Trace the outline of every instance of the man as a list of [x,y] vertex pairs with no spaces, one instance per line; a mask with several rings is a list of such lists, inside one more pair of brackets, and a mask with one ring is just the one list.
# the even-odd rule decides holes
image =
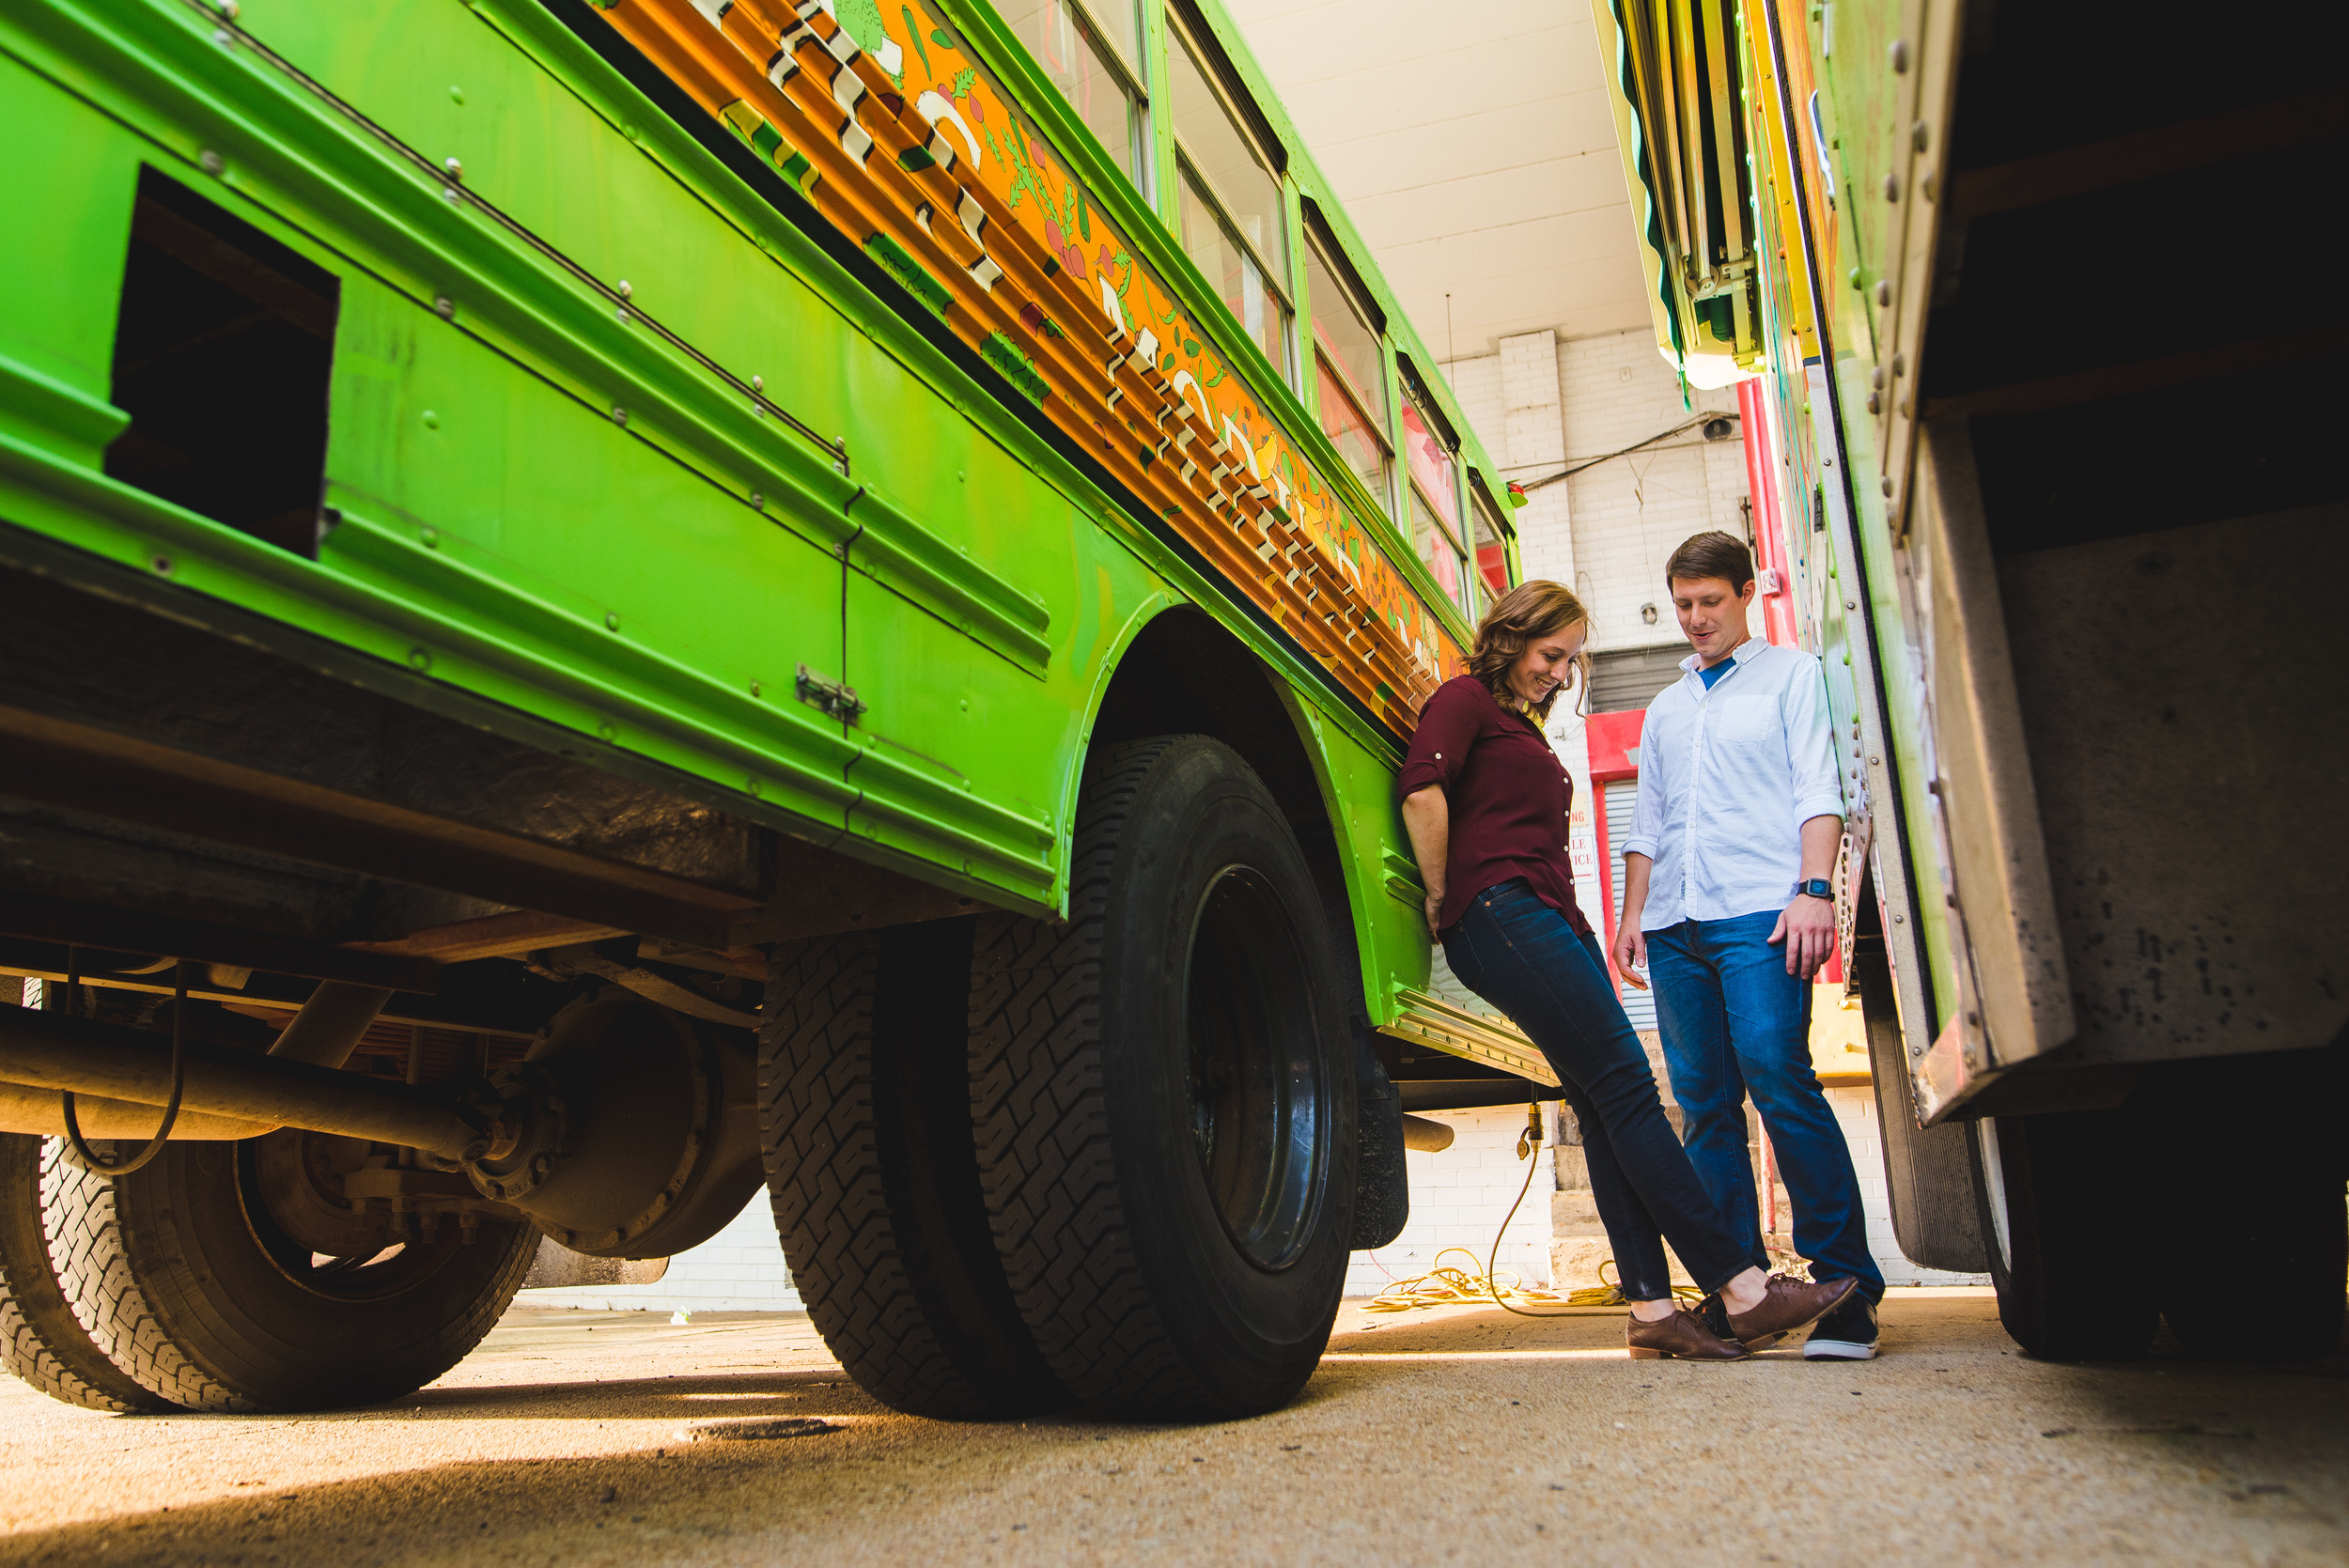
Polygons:
[[1820,662],[1814,655],[1750,637],[1747,620],[1756,583],[1749,549],[1728,534],[1709,531],[1685,541],[1667,563],[1668,592],[1693,651],[1680,680],[1650,704],[1640,745],[1638,803],[1625,846],[1624,901],[1612,954],[1618,971],[1641,989],[1653,982],[1668,1074],[1684,1116],[1684,1141],[1704,1188],[1766,1272],[1743,1103],[1751,1093],[1794,1205],[1794,1247],[1823,1277],[1847,1275],[1860,1281],[1844,1304],[1819,1323],[1805,1344],[1805,1358],[1873,1358],[1883,1278],[1868,1248],[1862,1204],[1847,1145],[1810,1063],[1811,980],[1835,948],[1834,873],[1843,828],[1841,782]]

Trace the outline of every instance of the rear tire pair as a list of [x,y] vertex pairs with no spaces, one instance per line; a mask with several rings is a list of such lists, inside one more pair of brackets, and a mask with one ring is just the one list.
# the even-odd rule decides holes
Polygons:
[[40,1204],[46,1167],[62,1157],[62,1142],[26,1134],[0,1134],[0,1366],[42,1392],[64,1403],[117,1413],[160,1411],[176,1407],[124,1374],[99,1347],[76,1317],[50,1252]]
[[857,1382],[894,1408],[939,1417],[1009,1416],[1070,1405],[1120,1416],[1228,1417],[1273,1409],[1293,1397],[1317,1364],[1337,1309],[1353,1223],[1355,1078],[1337,973],[1315,885],[1286,819],[1246,763],[1218,741],[1181,736],[1113,747],[1095,763],[1079,810],[1066,924],[1000,914],[866,936],[817,939],[775,955],[761,1056],[762,1114],[778,1228],[810,1314]]
[[117,1177],[85,1170],[57,1139],[0,1135],[0,1345],[8,1370],[62,1402],[119,1412],[179,1409],[224,1412],[322,1408],[373,1403],[403,1395],[444,1374],[480,1341],[510,1300],[534,1257],[537,1233],[526,1225],[484,1220],[469,1242],[452,1221],[433,1239],[389,1248],[385,1237],[350,1241],[347,1251],[323,1231],[339,1218],[286,1189],[340,1141],[288,1129],[243,1142],[178,1141],[144,1169]]
[[[2003,1327],[2029,1354],[2049,1360],[2127,1360],[2146,1354],[2163,1319],[2187,1355],[2214,1361],[2291,1361],[2330,1355],[2341,1343],[2349,1248],[2340,1162],[2324,1135],[2300,1139],[2277,1126],[2232,1137],[2223,1130],[2232,1117],[2089,1111],[1979,1120],[1969,1127],[1983,1228]],[[2190,1236],[2219,1250],[2225,1262],[2206,1260],[2178,1241]]]

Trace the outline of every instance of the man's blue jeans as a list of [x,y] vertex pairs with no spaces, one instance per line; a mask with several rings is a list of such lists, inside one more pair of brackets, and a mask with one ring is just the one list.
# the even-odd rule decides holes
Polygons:
[[1663,1048],[1673,1094],[1683,1112],[1685,1143],[1702,1182],[1756,1265],[1767,1269],[1743,1106],[1749,1092],[1761,1116],[1794,1209],[1793,1244],[1819,1278],[1853,1277],[1870,1301],[1882,1298],[1884,1280],[1868,1248],[1863,1207],[1848,1146],[1812,1066],[1810,1055],[1811,984],[1786,970],[1786,947],[1767,941],[1780,915],[1774,910],[1712,922],[1688,921],[1644,934]]

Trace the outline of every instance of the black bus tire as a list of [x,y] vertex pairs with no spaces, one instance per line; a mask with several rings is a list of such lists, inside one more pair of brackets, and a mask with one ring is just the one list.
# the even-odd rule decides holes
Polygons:
[[333,1257],[292,1236],[262,1190],[262,1162],[298,1155],[311,1134],[287,1129],[242,1142],[176,1141],[146,1168],[117,1178],[89,1172],[70,1157],[53,1159],[44,1172],[42,1210],[49,1250],[63,1294],[84,1329],[118,1370],[151,1395],[187,1409],[210,1412],[302,1411],[375,1404],[405,1395],[446,1373],[480,1342],[511,1301],[536,1254],[538,1234],[524,1222],[482,1219],[469,1240],[454,1216],[441,1221],[432,1239],[407,1242],[387,1257],[391,1240]]
[[2311,1361],[2340,1349],[2344,1317],[2344,1271],[2349,1268],[2349,1218],[2345,1218],[2342,1180],[2333,1160],[2317,1157],[2309,1144],[2257,1151],[2238,1144],[2227,1169],[2200,1168],[2173,1215],[2183,1234],[2224,1236],[2227,1252],[2240,1263],[2238,1289],[2216,1288],[2209,1275],[2194,1270],[2174,1270],[2161,1290],[2163,1315],[2184,1351],[2199,1359],[2238,1362]]
[[2121,1112],[2085,1111],[1978,1120],[1968,1130],[1985,1244],[2003,1327],[2030,1356],[2047,1360],[2130,1360],[2146,1355],[2158,1325],[2158,1306],[2145,1280],[2151,1268],[2144,1215],[2141,1142]]
[[966,1079],[965,1027],[973,920],[966,918],[809,939],[773,950],[759,1049],[760,1126],[773,1215],[788,1265],[813,1322],[857,1385],[894,1409],[938,1419],[988,1419],[1040,1413],[1069,1403],[1015,1309],[982,1205]]
[[43,1162],[62,1157],[62,1142],[32,1134],[0,1134],[0,1366],[38,1389],[64,1403],[116,1413],[165,1411],[174,1407],[124,1374],[97,1346],[75,1317],[57,1281],[41,1220],[40,1197]]
[[1045,1358],[1083,1406],[1122,1417],[1227,1418],[1273,1410],[1296,1395],[1319,1361],[1340,1299],[1352,1228],[1356,1157],[1355,1064],[1320,898],[1297,838],[1269,793],[1236,752],[1206,737],[1187,736],[1125,743],[1095,760],[1080,801],[1066,924],[996,913],[979,919],[970,1028],[973,1109],[988,1207],[1014,1295]]

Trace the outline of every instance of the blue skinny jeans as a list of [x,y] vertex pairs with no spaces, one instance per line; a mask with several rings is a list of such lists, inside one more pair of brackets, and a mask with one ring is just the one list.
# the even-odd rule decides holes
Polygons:
[[1632,1299],[1659,1300],[1672,1294],[1662,1238],[1668,1238],[1694,1281],[1707,1293],[1718,1290],[1752,1263],[1703,1187],[1663,1111],[1647,1057],[1623,1010],[1596,938],[1576,933],[1564,915],[1546,905],[1520,877],[1480,892],[1444,939],[1446,956],[1459,981],[1500,1009],[1540,1048],[1559,1078],[1580,1127],[1594,1200],[1614,1251],[1622,1291]]
[[1793,1245],[1820,1279],[1852,1277],[1867,1300],[1881,1300],[1886,1284],[1869,1248],[1863,1207],[1849,1147],[1813,1070],[1810,1054],[1811,983],[1786,971],[1786,949],[1767,941],[1779,912],[1765,911],[1714,922],[1686,921],[1644,934],[1667,1069],[1683,1116],[1686,1145],[1700,1178],[1755,1265],[1767,1270],[1743,1103],[1750,1093],[1770,1140],[1794,1210]]

